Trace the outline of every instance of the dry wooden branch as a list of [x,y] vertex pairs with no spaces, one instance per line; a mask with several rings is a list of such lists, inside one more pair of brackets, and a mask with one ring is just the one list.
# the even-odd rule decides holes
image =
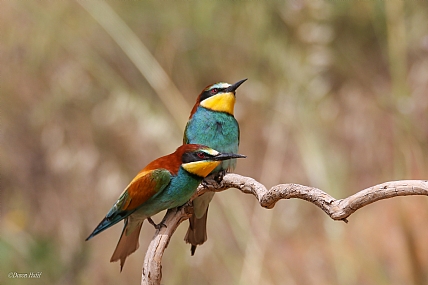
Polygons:
[[[262,207],[270,209],[274,207],[275,203],[281,199],[287,199],[296,198],[305,200],[314,204],[320,208],[334,220],[341,220],[347,222],[347,218],[357,210],[367,205],[380,200],[399,196],[418,195],[424,195],[428,196],[428,180],[407,180],[387,182],[365,189],[355,194],[344,199],[336,199],[319,189],[297,184],[282,184],[274,186],[268,190],[265,186],[252,178],[242,176],[235,174],[227,174],[221,183],[218,183],[213,180],[204,185],[200,185],[197,191],[191,200],[208,191],[220,192],[230,188],[240,189],[243,193],[252,194],[256,197]],[[156,232],[150,244],[145,257],[142,276],[142,284],[159,285],[162,277],[161,268],[161,263],[163,254],[173,233],[181,222],[189,218],[191,214],[191,203],[188,203],[177,209],[168,210],[163,222],[167,227],[163,227]]]

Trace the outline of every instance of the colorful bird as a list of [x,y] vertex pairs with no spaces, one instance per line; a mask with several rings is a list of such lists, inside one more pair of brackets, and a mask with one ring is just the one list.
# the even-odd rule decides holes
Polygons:
[[[237,88],[248,79],[243,79],[233,84],[223,83],[217,83],[206,87],[198,97],[194,106],[190,114],[189,120],[185,129],[183,141],[185,144],[192,143],[207,145],[222,152],[226,152],[237,153],[239,144],[239,127],[238,123],[234,117],[235,93]],[[214,195],[214,192],[208,192],[193,200],[194,213],[189,220],[190,224],[184,240],[191,245],[191,253],[193,256],[197,246],[203,244],[207,239],[206,227],[207,219],[208,206]],[[236,166],[236,159],[224,161],[215,168],[211,173],[217,180],[221,180],[226,171],[234,170]]]
[[140,231],[143,221],[146,219],[158,229],[162,224],[157,225],[151,220],[152,216],[163,210],[181,206],[189,200],[203,179],[217,167],[223,161],[238,158],[244,158],[245,156],[232,153],[221,153],[209,147],[197,144],[183,144],[173,153],[159,158],[151,162],[142,170],[137,175],[128,185],[105,217],[86,240],[91,238],[124,219],[124,227],[119,241],[111,258],[111,262],[120,260],[121,271],[127,257],[132,253],[137,250]]

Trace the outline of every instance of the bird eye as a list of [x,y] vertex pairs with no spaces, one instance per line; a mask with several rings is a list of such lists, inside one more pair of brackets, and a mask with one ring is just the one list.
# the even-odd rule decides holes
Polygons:
[[205,154],[203,152],[199,152],[198,151],[197,156],[202,159],[205,158]]
[[213,96],[214,95],[218,93],[218,89],[216,88],[214,88],[210,90],[210,92]]

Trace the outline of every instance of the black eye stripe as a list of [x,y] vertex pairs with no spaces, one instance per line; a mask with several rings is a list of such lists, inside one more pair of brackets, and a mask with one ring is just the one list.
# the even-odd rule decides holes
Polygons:
[[[212,96],[220,93],[226,90],[226,88],[222,88],[214,87],[212,88],[211,88],[202,92],[201,96],[200,101],[202,101]],[[209,92],[213,89],[217,89],[217,93],[215,94],[211,94],[211,92]]]
[[210,97],[212,95],[208,92],[210,91],[204,91],[201,95],[200,101],[202,101]]
[[182,155],[182,163],[186,163],[198,161],[206,160],[210,158],[212,156],[204,152],[198,151],[200,152],[187,152]]

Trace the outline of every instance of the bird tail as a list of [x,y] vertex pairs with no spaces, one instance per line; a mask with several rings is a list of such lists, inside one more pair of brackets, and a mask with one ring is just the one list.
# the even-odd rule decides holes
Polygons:
[[189,225],[187,232],[184,239],[186,243],[190,243],[191,245],[191,255],[193,256],[195,252],[197,245],[200,245],[204,243],[207,239],[207,234],[206,225],[207,221],[208,207],[207,207],[205,212],[202,217],[198,219],[194,213],[189,219],[190,224]]
[[107,218],[107,217],[104,218],[94,230],[86,239],[86,241],[87,241],[96,235],[110,227],[114,225],[123,219],[125,217],[122,215],[115,215],[117,216]]
[[186,242],[191,244],[191,255],[193,256],[195,252],[197,245],[203,244],[207,239],[207,230],[206,230],[208,207],[210,202],[213,198],[215,193],[213,192],[209,192],[200,196],[193,200],[193,206],[194,212],[192,216],[190,217],[189,222],[190,222],[188,230],[184,239]]
[[129,217],[125,221],[124,227],[121,236],[114,252],[109,262],[114,262],[120,260],[120,266],[122,271],[125,261],[127,257],[138,249],[139,245],[139,237],[141,228],[144,220],[134,220],[128,223]]

